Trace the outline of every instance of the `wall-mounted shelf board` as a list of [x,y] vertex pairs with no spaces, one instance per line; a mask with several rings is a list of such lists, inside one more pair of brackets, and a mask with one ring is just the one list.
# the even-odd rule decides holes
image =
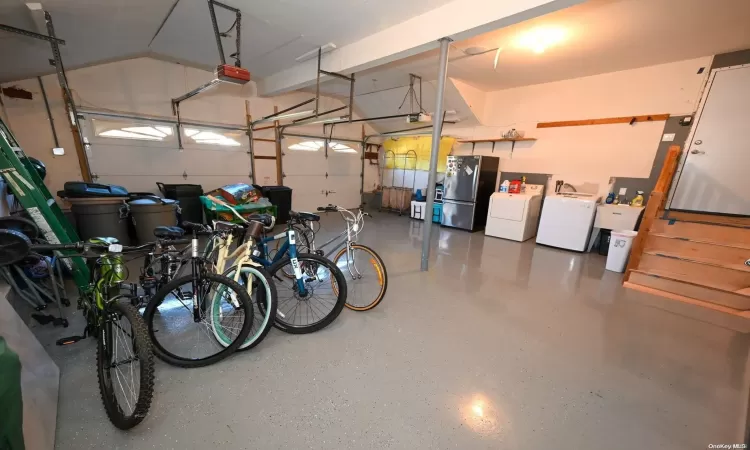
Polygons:
[[671,116],[668,114],[654,114],[650,115],[646,115],[592,119],[566,121],[552,122],[542,122],[537,124],[537,128],[550,128],[557,127],[580,126],[595,125],[614,124],[625,123],[632,124],[637,122],[660,121],[665,121]]
[[511,142],[511,156],[514,149],[516,142],[527,141],[536,141],[536,138],[521,137],[517,138],[496,138],[474,139],[470,139],[458,140],[457,142],[462,144],[467,143],[472,143],[472,153],[473,155],[476,143],[492,143],[492,151],[494,154],[495,144],[498,142]]

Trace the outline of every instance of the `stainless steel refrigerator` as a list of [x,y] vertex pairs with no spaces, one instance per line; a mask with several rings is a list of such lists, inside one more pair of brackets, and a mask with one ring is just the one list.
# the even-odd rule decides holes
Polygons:
[[486,223],[490,199],[495,188],[499,165],[499,158],[487,156],[448,156],[444,184],[442,225],[473,231],[484,228]]

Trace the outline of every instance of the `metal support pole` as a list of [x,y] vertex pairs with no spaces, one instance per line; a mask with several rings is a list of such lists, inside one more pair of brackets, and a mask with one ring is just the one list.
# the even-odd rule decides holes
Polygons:
[[421,262],[421,271],[427,271],[431,241],[433,209],[440,142],[442,131],[442,123],[444,107],[444,96],[445,84],[447,73],[447,61],[449,46],[452,39],[445,37],[439,40],[440,44],[440,51],[439,70],[437,78],[436,101],[435,109],[432,118],[433,122],[433,126],[430,161],[428,177],[426,209],[424,216],[425,224],[423,235]]
[[317,65],[316,84],[315,107],[315,117],[317,117],[319,109],[320,85],[321,64],[322,54],[322,47],[319,47],[318,52]]
[[44,86],[41,77],[37,77],[37,78],[43,98],[51,129],[53,138],[54,139],[55,147],[60,147],[53,116],[52,116],[48,100]]
[[355,74],[353,72],[351,75],[350,87],[349,98],[348,112],[349,118],[349,122],[350,124],[353,118],[353,106],[354,88],[355,79],[354,81]]

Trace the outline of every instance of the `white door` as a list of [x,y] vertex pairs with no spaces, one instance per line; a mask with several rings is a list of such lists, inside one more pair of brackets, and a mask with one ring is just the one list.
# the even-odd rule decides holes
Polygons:
[[179,149],[176,133],[177,128],[174,124],[126,119],[112,119],[93,115],[86,117],[82,123],[84,134],[89,143],[87,151],[94,182],[124,186],[129,192],[158,192],[157,182],[168,184],[200,184],[206,192],[227,184],[240,183],[250,183],[250,160],[247,137],[241,130],[231,131],[210,128],[182,126],[183,150]]
[[671,209],[740,215],[750,215],[750,142],[747,137],[748,124],[750,124],[750,66],[714,70],[707,88],[707,95],[699,115],[692,138],[686,145],[688,153],[670,205]]
[[361,201],[360,191],[361,185],[361,150],[359,145],[333,141],[329,142],[326,156],[325,140],[321,140],[286,137],[282,142],[283,150],[283,160],[284,184],[292,189],[292,208],[297,211],[316,211],[318,207],[333,204],[347,208],[357,208]]

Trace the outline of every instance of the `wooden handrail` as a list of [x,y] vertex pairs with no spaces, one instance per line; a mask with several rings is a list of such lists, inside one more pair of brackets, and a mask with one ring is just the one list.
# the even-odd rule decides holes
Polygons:
[[632,271],[638,268],[645,246],[648,235],[654,222],[657,218],[665,203],[678,163],[681,152],[681,148],[677,145],[672,145],[669,149],[663,163],[662,168],[654,189],[651,193],[645,209],[638,233],[633,243],[629,260],[624,278],[624,282],[628,281]]

